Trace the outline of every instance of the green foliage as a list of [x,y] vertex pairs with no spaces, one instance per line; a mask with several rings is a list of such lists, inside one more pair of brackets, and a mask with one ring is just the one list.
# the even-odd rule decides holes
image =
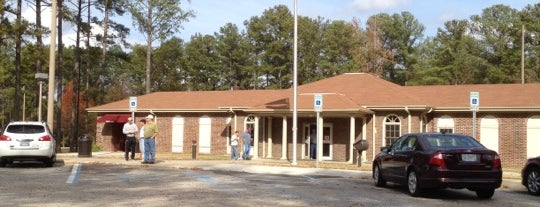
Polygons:
[[190,10],[186,11],[181,8],[181,0],[135,0],[129,1],[128,6],[129,10],[133,17],[134,26],[145,36],[147,45],[146,72],[145,84],[146,86],[145,93],[150,93],[151,89],[151,64],[152,44],[155,40],[159,40],[163,41],[167,38],[180,31],[182,23],[189,20],[189,18],[194,17],[194,13]]
[[244,22],[248,30],[247,35],[252,46],[252,50],[255,60],[257,69],[254,73],[254,76],[259,77],[260,84],[255,83],[256,87],[269,88],[288,88],[292,83],[292,56],[293,44],[292,39],[293,35],[293,17],[287,6],[280,5],[264,11],[262,16],[258,17],[253,17],[248,21]]
[[94,152],[101,152],[102,151],[101,147],[94,143],[92,143],[92,146],[91,151]]
[[[80,48],[81,60],[81,79],[80,86],[88,103],[107,103],[147,93],[146,84],[154,91],[197,90],[227,90],[233,87],[245,89],[291,88],[293,71],[293,16],[286,6],[280,5],[266,9],[260,16],[253,16],[244,22],[244,30],[229,22],[212,35],[194,35],[187,41],[174,36],[180,32],[182,23],[193,17],[193,11],[184,11],[180,6],[180,0],[170,1],[160,0],[110,1],[98,0],[98,11],[105,12],[107,7],[111,17],[109,21],[110,33],[106,38],[98,33],[95,38],[100,42],[100,47]],[[335,21],[323,18],[298,17],[298,84],[304,84],[348,72],[363,72],[372,73],[402,85],[511,83],[520,80],[522,24],[524,29],[525,82],[540,82],[540,3],[526,6],[520,11],[504,5],[495,5],[468,19],[447,21],[435,36],[424,39],[424,26],[409,12],[390,14],[383,13],[371,16],[363,27],[359,20],[345,21]],[[46,37],[46,32],[28,23],[15,27],[14,17],[2,10],[6,5],[0,7],[0,98],[5,101],[1,102],[0,120],[8,121],[15,107],[14,99],[16,95],[15,71],[18,65],[21,73],[21,85],[26,87],[26,117],[33,120],[36,116],[37,92],[37,81],[34,77],[40,59],[46,71],[48,47],[39,48],[33,37],[43,33]],[[61,65],[56,66],[63,74],[61,84],[64,91],[76,75],[76,46],[62,46]],[[117,23],[113,17],[128,11],[134,16],[137,29],[151,41],[131,46],[124,41],[129,27]],[[15,65],[15,29],[26,28],[21,51],[21,64]],[[103,26],[105,21],[93,14],[93,22]],[[158,14],[149,20],[147,6],[151,6],[153,14]],[[159,45],[153,46],[154,40],[159,40]],[[66,13],[73,12],[64,7]],[[68,112],[65,119],[71,118]],[[90,25],[85,21],[83,26]],[[75,15],[65,15],[71,18]],[[149,21],[154,25],[147,25]]]

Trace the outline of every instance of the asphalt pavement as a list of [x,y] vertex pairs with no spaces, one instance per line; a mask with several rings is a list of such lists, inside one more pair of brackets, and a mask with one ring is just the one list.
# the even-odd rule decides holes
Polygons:
[[[93,152],[91,157],[80,156],[76,153],[57,153],[57,160],[67,165],[80,164],[102,164],[125,165],[152,167],[167,167],[181,169],[208,170],[221,171],[229,171],[266,174],[301,175],[314,176],[334,176],[356,178],[367,179],[371,179],[371,163],[363,163],[359,166],[344,162],[333,162],[323,161],[320,166],[315,164],[315,161],[304,161],[299,162],[295,165],[291,164],[290,160],[271,159],[231,160],[184,159],[180,160],[172,159],[160,159],[157,156],[155,164],[142,164],[140,159],[126,161],[122,152]],[[516,172],[503,172],[503,183],[501,188],[524,188],[520,182],[520,174]]]

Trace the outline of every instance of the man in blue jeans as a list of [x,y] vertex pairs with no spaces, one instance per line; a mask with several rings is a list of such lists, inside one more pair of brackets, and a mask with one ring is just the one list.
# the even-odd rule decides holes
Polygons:
[[242,156],[243,159],[245,160],[249,160],[250,158],[250,153],[251,141],[252,139],[250,131],[251,131],[251,128],[248,127],[244,133],[242,135],[243,140],[244,144],[244,152]]
[[146,118],[146,125],[144,126],[145,148],[144,146],[145,154],[145,160],[141,163],[144,164],[154,164],[155,162],[155,140],[158,134],[158,129],[156,124],[154,121],[154,116],[149,114]]

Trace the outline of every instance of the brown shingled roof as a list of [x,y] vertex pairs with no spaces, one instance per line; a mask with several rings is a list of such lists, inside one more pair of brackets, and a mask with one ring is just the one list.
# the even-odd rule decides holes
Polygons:
[[403,88],[410,93],[415,94],[427,104],[439,108],[466,108],[470,107],[470,92],[479,92],[479,104],[480,108],[535,108],[540,109],[540,84],[536,83],[529,84],[489,84],[467,85],[445,85],[423,86],[408,86]]
[[344,95],[360,106],[392,106],[415,105],[421,105],[425,103],[420,100],[412,94],[407,93],[402,86],[392,83],[370,74],[362,73],[348,73],[299,86],[299,93],[339,93]]
[[[480,93],[480,109],[505,110],[540,110],[540,84],[500,84],[466,85],[409,86],[400,86],[370,74],[360,73],[349,73],[298,86],[298,110],[313,111],[313,94],[318,93],[323,94],[323,110],[328,111],[341,111],[371,113],[369,109],[401,107],[410,107],[420,109],[432,107],[436,110],[467,110],[470,105],[469,100],[470,92],[475,91]],[[252,90],[218,91],[161,92],[156,92],[149,94],[138,96],[137,111],[223,111],[231,108],[252,111],[289,111],[293,109],[292,88],[282,90]],[[120,101],[89,108],[88,112],[129,112],[129,98]]]
[[[137,111],[147,111],[151,110],[156,111],[208,111],[225,110],[229,108],[247,108],[262,102],[268,102],[282,96],[283,90],[239,90],[235,91],[189,91],[167,92],[156,92],[139,96],[137,98]],[[92,112],[125,111],[129,111],[129,99],[122,100],[99,106],[88,108],[87,111]]]

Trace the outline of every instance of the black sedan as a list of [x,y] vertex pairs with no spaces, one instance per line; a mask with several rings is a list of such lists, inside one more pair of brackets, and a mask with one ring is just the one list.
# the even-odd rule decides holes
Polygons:
[[492,197],[496,188],[500,188],[502,181],[502,174],[501,161],[499,156],[495,151],[487,149],[476,140],[469,136],[457,134],[431,133],[417,133],[404,135],[395,141],[391,146],[381,147],[381,151],[375,158],[373,162],[373,178],[376,186],[385,186],[387,181],[407,185],[409,193],[414,197],[420,196],[423,190],[435,188],[452,188],[459,189],[466,188],[475,192],[479,198],[487,199]]
[[524,166],[522,170],[522,184],[525,185],[528,191],[531,195],[540,195],[540,156],[538,157],[528,159]]

